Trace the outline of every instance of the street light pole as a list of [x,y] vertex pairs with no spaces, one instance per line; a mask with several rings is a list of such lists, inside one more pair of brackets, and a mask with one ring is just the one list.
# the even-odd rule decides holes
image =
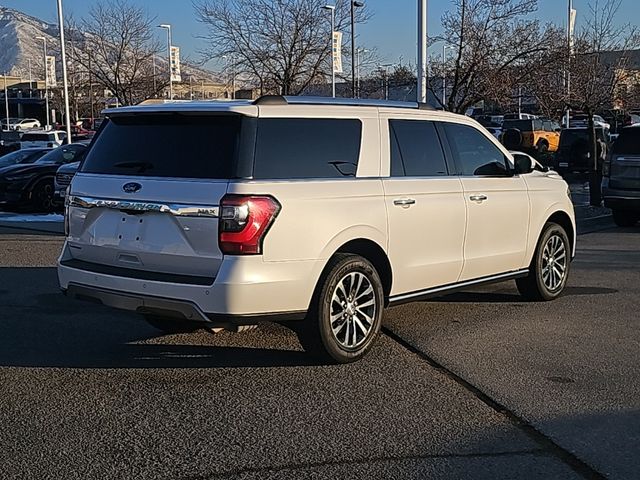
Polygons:
[[65,110],[66,136],[66,141],[69,145],[71,142],[71,127],[69,103],[68,80],[67,76],[66,53],[64,34],[64,28],[62,8],[62,0],[57,0],[58,16],[59,29],[61,49],[62,68],[63,78],[64,100]]
[[155,54],[153,54],[152,57],[152,64],[153,74],[152,72],[153,78],[153,86],[154,98],[157,98],[157,86],[156,73],[156,69]]
[[447,97],[446,93],[447,91],[446,64],[446,50],[454,48],[454,47],[445,43],[443,45],[443,84],[442,103],[443,109],[446,109],[446,105]]
[[359,48],[356,49],[357,72],[357,76],[356,89],[358,93],[358,97],[362,96],[361,95],[361,65],[360,54],[363,53],[367,53],[368,51],[367,49]]
[[6,71],[3,76],[4,76],[4,88],[5,106],[6,126],[7,132],[9,129],[9,112],[8,91],[7,84]]
[[335,67],[335,57],[334,46],[335,24],[335,5],[324,5],[323,9],[330,11],[331,17],[331,25],[330,46],[332,75],[332,97],[335,98],[336,96]]
[[32,70],[32,63],[31,58],[28,59],[29,75],[29,90],[30,90],[29,94],[29,98],[32,98],[32,94],[33,86],[32,81],[33,83]]
[[355,8],[364,6],[363,2],[355,0],[351,0],[350,5],[351,36],[351,53],[352,57],[351,66],[351,83],[352,95],[355,99],[357,96],[355,81]]
[[567,66],[566,76],[567,86],[567,98],[566,121],[566,128],[570,128],[570,113],[571,77],[571,65],[572,45],[573,41],[572,34],[572,26],[573,0],[568,0],[567,32],[567,49],[568,53]]
[[417,97],[418,102],[427,103],[427,19],[427,0],[418,0],[418,93]]
[[45,92],[46,128],[48,130],[50,126],[49,98],[49,93],[48,89],[49,81],[48,83],[47,60],[47,42],[46,37],[39,36],[35,39],[43,41],[43,60],[44,70]]
[[171,30],[171,24],[161,24],[157,27],[162,28],[167,30],[167,52],[168,56],[169,76],[169,99],[173,101],[173,84],[172,77],[171,50],[172,43]]

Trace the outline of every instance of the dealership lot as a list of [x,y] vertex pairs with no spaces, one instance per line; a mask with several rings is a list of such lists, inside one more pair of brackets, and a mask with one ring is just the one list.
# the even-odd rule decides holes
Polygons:
[[339,366],[317,365],[305,355],[291,331],[271,323],[254,332],[163,336],[135,315],[66,299],[58,292],[54,265],[62,237],[8,229],[0,237],[1,251],[0,383],[4,388],[0,403],[0,462],[7,478],[290,478],[308,474],[313,478],[458,478],[465,476],[488,478],[631,478],[639,468],[640,384],[637,308],[640,229],[610,229],[581,236],[567,295],[550,304],[523,304],[511,283],[460,293],[429,302],[390,309],[385,316],[385,334],[370,356],[358,364]]

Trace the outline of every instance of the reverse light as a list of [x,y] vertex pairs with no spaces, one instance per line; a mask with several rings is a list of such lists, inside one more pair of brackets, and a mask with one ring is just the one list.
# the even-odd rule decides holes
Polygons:
[[262,245],[265,236],[282,207],[272,196],[249,196],[228,194],[222,198],[220,206],[219,233],[219,247],[223,254],[238,255],[251,255],[262,254]]

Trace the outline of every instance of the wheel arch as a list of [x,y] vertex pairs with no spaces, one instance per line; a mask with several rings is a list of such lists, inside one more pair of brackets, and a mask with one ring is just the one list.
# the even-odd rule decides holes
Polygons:
[[[545,222],[545,224],[551,222],[555,223],[559,225],[564,229],[568,236],[571,247],[572,255],[572,259],[575,255],[575,251],[576,233],[574,224],[570,216],[564,211],[558,210],[549,216]],[[542,230],[537,237],[538,237],[542,234]]]

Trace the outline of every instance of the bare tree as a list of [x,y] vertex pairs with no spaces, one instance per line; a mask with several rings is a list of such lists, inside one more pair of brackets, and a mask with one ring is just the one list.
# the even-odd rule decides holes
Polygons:
[[107,0],[98,3],[91,7],[88,16],[77,25],[69,26],[78,32],[82,31],[74,41],[74,48],[70,51],[71,61],[91,74],[96,83],[112,92],[120,104],[126,105],[135,103],[153,96],[165,86],[166,82],[154,82],[153,73],[153,57],[159,49],[152,32],[153,19],[143,9],[129,4],[126,0]]
[[[442,19],[444,34],[431,40],[435,42],[442,41],[454,47],[455,54],[452,62],[435,59],[432,61],[434,77],[447,78],[448,83],[448,99],[443,107],[448,110],[463,113],[471,106],[481,100],[503,103],[511,102],[518,85],[526,83],[532,72],[525,67],[534,57],[547,49],[547,32],[537,21],[525,18],[537,10],[537,0],[453,0],[453,9],[445,14]],[[437,99],[442,97],[435,90],[432,82],[431,88]]]
[[[207,39],[209,44],[205,53],[208,58],[234,57],[233,66],[241,76],[259,85],[262,92],[296,95],[301,93],[310,85],[319,81],[325,81],[330,73],[330,14],[321,8],[326,4],[325,0],[194,0],[194,6],[198,18],[208,29]],[[350,3],[346,0],[336,0],[335,5],[336,30],[343,31],[348,29],[350,14]],[[362,23],[368,18],[367,7],[356,8],[356,23]]]

